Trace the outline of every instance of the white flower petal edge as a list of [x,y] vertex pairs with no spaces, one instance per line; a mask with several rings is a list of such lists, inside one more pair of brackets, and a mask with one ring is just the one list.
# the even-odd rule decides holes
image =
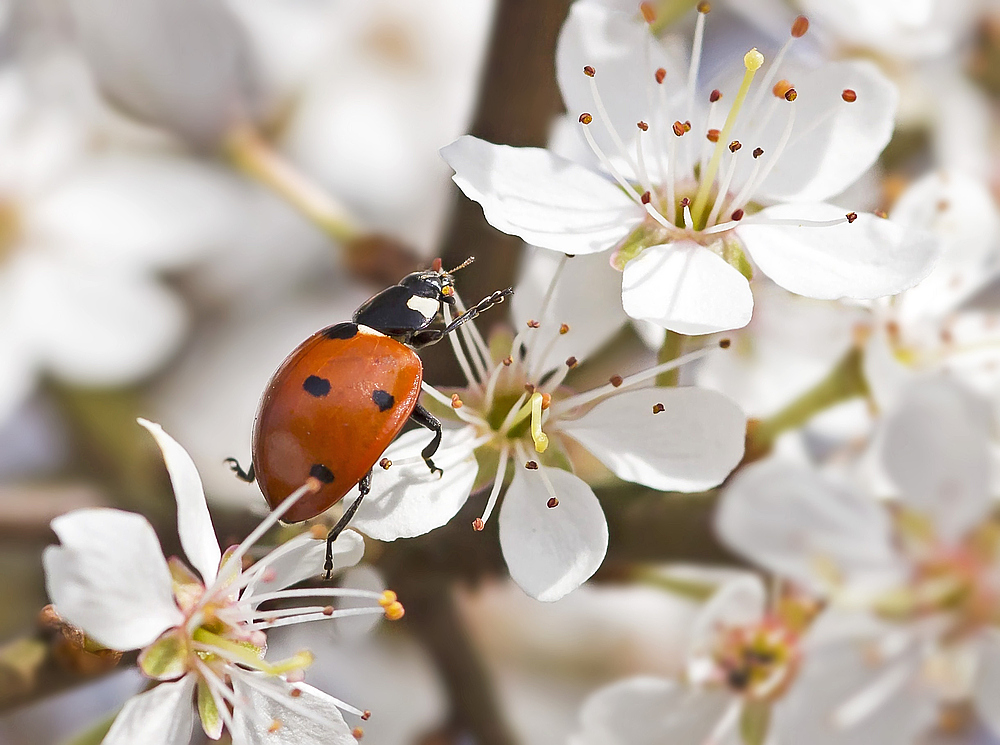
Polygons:
[[822,595],[830,590],[829,582],[835,578],[845,579],[848,584],[882,586],[896,577],[897,567],[892,542],[892,528],[885,509],[873,499],[830,482],[809,469],[771,459],[746,467],[735,477],[720,501],[715,518],[715,530],[726,544],[761,566],[800,583]]
[[283,696],[284,705],[261,691],[268,688],[273,689],[282,685],[250,673],[234,677],[233,686],[236,695],[246,700],[248,705],[237,710],[234,716],[233,741],[245,745],[356,745],[357,741],[352,734],[333,698],[311,686],[301,683],[294,685],[301,693],[295,698]]
[[[257,575],[247,585],[242,597],[249,600],[260,590],[267,592],[283,589],[299,582],[316,577],[325,557],[326,539],[314,539],[307,533],[294,538],[281,546],[281,554],[267,563],[269,577],[266,583],[263,574]],[[337,571],[354,566],[362,559],[364,551],[364,540],[360,534],[350,529],[345,529],[333,544],[334,567]]]
[[103,745],[187,745],[192,735],[195,712],[192,701],[197,680],[195,676],[188,675],[175,682],[161,683],[151,690],[135,696],[128,700],[102,742]]
[[[561,469],[541,467],[533,472],[518,465],[512,482],[504,498],[499,515],[499,537],[502,551],[512,579],[528,594],[543,602],[558,600],[587,580],[601,566],[608,547],[608,528],[602,508],[595,494],[586,483],[574,475]],[[557,507],[547,507],[550,494],[543,479],[548,479],[559,501]]]
[[[829,204],[787,204],[770,207],[747,219],[736,230],[753,260],[765,274],[786,290],[817,299],[870,299],[895,294],[913,286],[930,272],[937,255],[937,242],[931,234],[906,229],[888,220],[869,214],[859,214],[854,222],[819,228],[808,225],[796,225],[796,221],[831,221],[845,218],[844,210]],[[789,224],[766,224],[777,219]]]
[[539,148],[517,148],[489,143],[470,136],[464,136],[441,150],[442,157],[455,170],[454,181],[469,198],[479,202],[489,223],[499,230],[520,237],[533,245],[572,254],[585,254],[603,251],[626,237],[645,217],[643,210],[613,182],[584,167]]
[[721,629],[752,625],[760,621],[764,616],[766,608],[766,590],[760,579],[754,575],[747,574],[732,579],[721,585],[701,609],[694,622],[689,639],[689,660],[711,653],[716,644]]
[[647,248],[636,258],[628,262],[623,273],[622,301],[625,312],[633,318],[647,321],[679,333],[690,335],[706,334],[743,327],[749,323],[753,308],[753,296],[748,282],[742,274],[713,252],[695,243],[686,241]]
[[[739,407],[722,394],[698,388],[659,388],[625,392],[600,403],[579,419],[567,421],[560,429],[583,445],[622,479],[665,491],[695,492],[717,485],[736,467],[744,453],[746,419]],[[663,411],[656,414],[653,407],[662,403]]]
[[177,505],[178,521],[178,533],[185,553],[190,562],[199,572],[207,586],[215,580],[221,559],[221,552],[211,517],[209,513],[200,476],[192,459],[185,449],[158,425],[141,418],[137,422],[149,431],[155,439],[162,452],[171,480]]
[[960,539],[964,532],[982,520],[993,504],[989,489],[989,451],[990,423],[981,403],[950,381],[928,380],[916,383],[906,392],[904,404],[886,419],[881,453],[887,474],[901,490],[901,497],[909,506],[931,518],[940,537],[950,542]]
[[174,600],[170,574],[155,533],[149,523],[141,516],[113,509],[85,509],[63,515],[52,521],[52,527],[62,545],[46,547],[43,556],[48,594],[61,615],[104,646],[123,651],[150,645],[165,629],[182,624],[184,619]]
[[444,429],[441,446],[435,456],[435,463],[444,471],[443,475],[431,473],[420,456],[420,450],[428,444],[430,436],[426,430],[416,430],[403,434],[386,451],[384,455],[394,463],[387,471],[376,466],[372,481],[372,491],[361,505],[352,523],[353,527],[375,539],[388,541],[421,535],[445,524],[462,508],[470,493],[478,472],[478,466],[472,445],[476,435],[474,428],[467,427],[459,429]]

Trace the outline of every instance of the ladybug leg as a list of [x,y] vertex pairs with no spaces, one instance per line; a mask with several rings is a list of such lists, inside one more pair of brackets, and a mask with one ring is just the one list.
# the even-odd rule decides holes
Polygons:
[[429,329],[417,332],[410,338],[410,345],[417,349],[436,343],[442,338],[467,322],[473,320],[485,311],[502,302],[509,296],[513,294],[513,288],[508,288],[504,290],[498,290],[455,318],[443,329]]
[[346,527],[355,514],[364,498],[370,491],[372,476],[371,468],[358,484],[360,494],[356,499],[345,511],[334,527],[328,532],[324,567],[326,580],[330,580],[333,568],[333,544]]
[[224,462],[229,466],[237,478],[247,483],[252,483],[255,479],[255,473],[253,464],[251,462],[249,469],[245,471],[240,465],[236,458],[226,458]]
[[431,430],[434,434],[432,441],[421,451],[421,455],[431,472],[443,475],[443,470],[434,464],[432,457],[437,451],[441,443],[442,437],[442,424],[437,418],[421,405],[417,404],[410,416],[410,420],[421,426]]

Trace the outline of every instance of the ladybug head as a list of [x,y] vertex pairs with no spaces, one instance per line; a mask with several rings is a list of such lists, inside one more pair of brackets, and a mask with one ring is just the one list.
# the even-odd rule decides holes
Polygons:
[[416,296],[433,298],[451,305],[455,305],[453,274],[459,270],[471,264],[474,259],[471,257],[459,266],[447,271],[443,270],[441,259],[435,259],[431,269],[412,273],[403,278],[399,284],[410,289]]

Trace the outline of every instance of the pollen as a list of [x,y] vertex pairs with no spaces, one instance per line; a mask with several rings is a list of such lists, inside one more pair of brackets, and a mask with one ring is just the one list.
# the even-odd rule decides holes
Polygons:
[[531,460],[525,462],[525,468],[528,470],[538,470],[538,462]]
[[647,123],[643,121],[639,121],[638,123],[637,121],[637,127],[642,131],[648,131],[648,123]]
[[809,21],[807,17],[800,15],[795,19],[791,28],[791,35],[795,38],[800,38],[806,34],[809,28]]
[[755,72],[761,68],[765,61],[764,55],[755,48],[753,48],[744,55],[744,64],[747,70]]
[[400,602],[397,601],[385,607],[385,616],[388,620],[393,621],[400,620],[405,614],[405,610],[403,606]]
[[298,688],[292,688],[290,692],[290,696],[293,698],[297,698],[301,697],[302,693],[302,690]]
[[660,67],[655,72],[655,79],[658,84],[662,84],[666,76],[666,72],[665,68]]
[[661,403],[656,403],[652,408],[652,412],[654,415],[665,411],[665,406]]
[[558,498],[553,496],[547,500],[546,506],[550,509],[557,507],[559,504]]
[[531,396],[531,422],[530,427],[531,437],[534,443],[534,448],[537,453],[544,453],[547,448],[549,440],[547,436],[542,429],[543,394],[536,392]]
[[793,88],[792,88],[785,92],[784,96],[785,100],[791,102],[797,99],[797,91]]
[[720,348],[724,349],[728,349],[731,345],[731,340],[728,338],[722,338],[718,343]]
[[540,327],[540,322],[537,320],[531,319],[527,321],[527,324],[528,328],[536,329]]
[[463,407],[463,403],[459,396],[460,395],[456,393],[452,394],[451,401],[451,406],[455,409],[459,409]]
[[745,214],[744,210],[741,208],[734,211],[731,215],[731,219],[734,221],[738,221],[742,220]]
[[312,538],[319,540],[325,539],[328,532],[327,527],[321,524],[317,524],[310,527],[309,531]]
[[568,333],[570,331],[570,327],[567,323],[562,323],[560,326],[559,331],[560,335],[564,335]]
[[609,380],[610,384],[616,388],[621,386],[623,382],[622,376],[617,374],[612,376]]
[[551,395],[547,393],[542,393],[542,409],[544,410],[548,409],[551,404]]
[[709,141],[716,144],[719,140],[721,133],[719,129],[714,129],[714,128],[707,131],[706,136]]
[[513,359],[512,356],[507,356],[502,360],[502,364],[506,367],[508,367],[513,363]]
[[593,78],[596,74],[595,68],[587,64],[583,69],[584,74],[589,77]]
[[755,159],[759,158],[761,156],[764,154],[764,150],[762,148],[758,147],[753,150],[752,154]]
[[363,728],[359,727],[355,727],[350,734],[357,740],[361,740],[364,736],[364,732]]
[[379,600],[379,605],[383,607],[387,607],[398,600],[397,594],[393,591],[389,590],[385,590],[382,594],[382,596]]
[[481,532],[485,528],[485,524],[483,520],[477,517],[472,522],[472,529],[477,532]]
[[742,144],[737,140],[735,140],[730,143],[729,148],[730,152],[735,153],[742,148]]
[[372,712],[369,710],[364,710],[361,716],[362,721],[367,721],[371,718]]
[[268,729],[269,733],[273,734],[279,731],[283,725],[282,721],[279,719],[273,719]]
[[570,356],[565,362],[566,366],[571,369],[577,365],[579,360],[574,356]]
[[845,216],[849,224],[851,224],[857,220],[858,216],[857,212],[849,212]]
[[328,617],[333,615],[334,611],[334,610],[333,606],[325,606],[322,610],[323,615],[328,616]]
[[702,0],[702,2],[699,2],[697,6],[697,11],[702,14],[708,14],[711,10],[711,6],[709,2]]
[[686,131],[683,123],[679,121],[675,121],[672,126],[672,130],[677,137],[681,137]]
[[781,79],[775,83],[772,89],[773,95],[778,98],[784,98],[789,90],[793,89],[792,83],[785,79]]
[[384,470],[388,470],[392,466],[392,462],[388,457],[383,457],[379,462],[380,467]]
[[845,102],[852,103],[857,100],[857,93],[852,89],[844,89],[842,92],[842,98]]
[[650,2],[642,2],[639,7],[645,21],[649,24],[653,24],[656,20],[656,10]]
[[593,119],[592,114],[584,112],[579,116],[579,122],[585,125],[588,125],[592,123]]
[[642,204],[649,204],[651,201],[651,191],[645,191],[641,196],[641,200]]
[[710,103],[714,103],[718,101],[722,98],[722,92],[718,89],[714,89],[710,94],[709,99]]

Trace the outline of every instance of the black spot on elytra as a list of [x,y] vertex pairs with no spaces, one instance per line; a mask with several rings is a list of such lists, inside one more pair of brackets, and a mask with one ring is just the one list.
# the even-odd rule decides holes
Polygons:
[[332,339],[349,339],[354,337],[358,332],[358,328],[357,324],[350,322],[343,322],[324,329],[322,333],[325,338]]
[[325,465],[319,464],[314,464],[310,470],[310,476],[315,478],[324,483],[328,484],[334,482],[334,474]]
[[324,397],[331,391],[331,385],[329,380],[311,374],[303,383],[303,388],[306,392],[315,397]]
[[395,402],[393,396],[384,390],[376,389],[372,394],[372,400],[379,408],[382,413],[393,407]]

